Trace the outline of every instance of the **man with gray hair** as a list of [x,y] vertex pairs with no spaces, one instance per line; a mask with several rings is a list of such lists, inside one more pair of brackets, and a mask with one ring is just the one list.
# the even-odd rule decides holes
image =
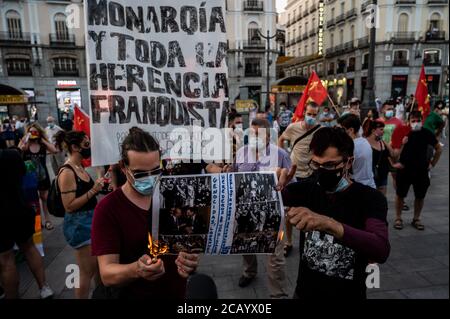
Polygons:
[[[63,165],[65,161],[65,152],[57,147],[58,152],[53,154],[49,154],[49,158],[52,168],[56,177],[59,171],[59,167]],[[47,125],[45,129],[45,131],[50,142],[55,145],[55,143],[54,136],[55,136],[57,132],[62,131],[62,128],[55,124],[55,119],[51,116],[50,115],[47,119]]]

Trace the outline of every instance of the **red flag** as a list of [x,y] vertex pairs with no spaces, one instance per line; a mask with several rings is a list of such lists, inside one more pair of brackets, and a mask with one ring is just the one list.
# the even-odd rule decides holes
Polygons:
[[422,113],[423,117],[424,122],[425,120],[431,112],[430,101],[428,92],[428,88],[427,81],[425,73],[425,68],[423,64],[422,66],[421,72],[420,76],[415,95],[416,100],[418,104],[419,110]]
[[297,122],[303,119],[304,115],[305,108],[308,102],[314,102],[319,105],[320,105],[327,99],[328,93],[325,87],[323,86],[321,81],[315,71],[313,71],[308,81],[307,85],[299,102],[295,111],[292,122]]
[[[74,109],[74,124],[73,129],[76,131],[80,131],[85,132],[88,136],[90,139],[90,124],[89,117],[79,106],[75,106]],[[91,165],[91,159],[87,159],[82,161],[84,167],[90,167]]]

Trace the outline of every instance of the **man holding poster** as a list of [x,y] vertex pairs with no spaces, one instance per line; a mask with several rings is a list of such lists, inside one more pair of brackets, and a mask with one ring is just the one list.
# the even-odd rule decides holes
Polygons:
[[[252,120],[248,146],[239,149],[236,156],[236,164],[234,164],[234,171],[241,172],[276,171],[280,169],[286,169],[289,171],[292,165],[289,155],[282,149],[270,143],[270,124],[267,120],[261,119]],[[286,277],[285,272],[284,243],[280,240],[275,249],[275,253],[268,256],[268,268],[269,286],[271,298],[284,298],[288,296],[285,284]],[[248,236],[257,229],[262,230],[269,213],[276,211],[273,207],[266,207],[259,199],[251,202],[248,212],[246,214],[246,205],[242,202],[237,202],[235,205],[241,207],[242,212],[236,211],[237,218],[245,221],[237,224],[239,234],[239,227],[246,226],[242,231]],[[256,255],[243,255],[244,271],[242,276],[239,281],[239,287],[247,287],[257,275],[257,259]],[[259,184],[253,180],[249,180],[248,187],[240,187],[241,183],[236,185],[238,197],[241,191],[243,195],[241,198],[255,198],[262,197],[256,187]],[[259,218],[255,218],[250,212],[261,212]],[[274,192],[269,192],[266,197],[272,197]],[[281,221],[280,219],[277,224],[279,230]],[[249,217],[244,219],[245,215]],[[254,204],[257,202],[261,204]]]
[[132,299],[169,298],[184,299],[186,286],[186,278],[195,271],[198,265],[198,255],[181,252],[176,256],[163,256],[159,259],[150,257],[149,246],[149,234],[152,228],[152,216],[151,212],[153,192],[158,186],[161,175],[160,156],[159,145],[152,136],[138,128],[131,128],[129,135],[123,140],[120,166],[127,179],[125,185],[105,197],[96,207],[92,228],[92,254],[98,257],[98,261],[101,278],[103,285],[115,289],[115,298]]

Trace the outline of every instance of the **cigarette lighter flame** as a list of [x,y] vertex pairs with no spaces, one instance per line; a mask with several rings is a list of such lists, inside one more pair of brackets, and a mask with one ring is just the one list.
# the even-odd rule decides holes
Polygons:
[[281,231],[279,235],[279,236],[278,240],[281,241],[283,240],[284,236],[284,231]]
[[164,244],[160,244],[158,240],[152,240],[152,237],[150,233],[148,235],[149,245],[148,243],[149,254],[155,262],[158,257],[159,256],[165,254],[168,250],[168,245]]

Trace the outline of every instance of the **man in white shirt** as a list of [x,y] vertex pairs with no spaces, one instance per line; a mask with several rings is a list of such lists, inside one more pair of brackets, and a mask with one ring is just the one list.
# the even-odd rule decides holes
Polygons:
[[372,148],[367,140],[359,135],[359,131],[361,127],[361,122],[358,116],[352,114],[348,114],[338,119],[338,124],[345,129],[347,133],[354,141],[354,161],[352,166],[353,170],[353,180],[362,184],[376,189],[376,185],[374,181],[373,170],[373,165],[372,167],[373,159]]
[[[62,150],[58,149],[58,153],[53,154],[49,154],[49,157],[52,168],[56,177],[59,171],[59,167],[60,167],[64,164],[65,160],[65,154],[64,150]],[[55,124],[55,119],[51,116],[50,115],[47,119],[47,127],[45,128],[45,132],[49,141],[53,144],[55,144],[55,142],[54,138],[57,132],[62,131],[62,128]]]
[[397,98],[395,110],[396,114],[396,118],[397,118],[403,122],[404,122],[405,118],[405,108],[401,98],[399,98],[401,97]]

